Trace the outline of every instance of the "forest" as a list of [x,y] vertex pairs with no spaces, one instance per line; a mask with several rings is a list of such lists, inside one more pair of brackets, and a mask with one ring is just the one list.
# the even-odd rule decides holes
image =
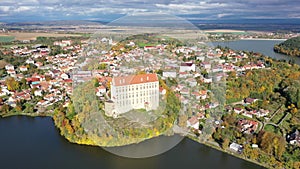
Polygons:
[[291,38],[279,44],[274,46],[274,48],[273,48],[275,52],[284,54],[292,56],[300,57],[300,36],[292,38]]

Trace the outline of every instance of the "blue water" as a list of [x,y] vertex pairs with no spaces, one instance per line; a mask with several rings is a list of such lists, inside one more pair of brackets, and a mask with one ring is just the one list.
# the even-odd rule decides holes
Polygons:
[[276,44],[278,44],[284,41],[285,40],[237,40],[239,41],[220,42],[213,42],[214,47],[215,46],[219,45],[225,47],[227,47],[226,46],[235,50],[245,50],[249,51],[258,52],[273,58],[276,59],[280,60],[283,59],[288,61],[290,60],[294,60],[295,62],[296,63],[300,65],[300,58],[298,57],[294,57],[276,53],[273,50],[273,46]]

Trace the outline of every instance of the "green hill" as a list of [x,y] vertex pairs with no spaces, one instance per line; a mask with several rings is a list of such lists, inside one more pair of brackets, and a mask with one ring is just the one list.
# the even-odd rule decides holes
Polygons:
[[296,37],[295,37],[287,40],[279,44],[274,46],[274,48],[273,48],[275,52],[284,54],[294,56],[300,57],[300,36]]

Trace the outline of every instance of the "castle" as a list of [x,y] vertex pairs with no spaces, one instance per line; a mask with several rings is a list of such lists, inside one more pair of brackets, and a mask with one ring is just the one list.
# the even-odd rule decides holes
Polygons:
[[111,116],[115,117],[121,114],[129,111],[135,109],[145,109],[148,111],[157,109],[159,105],[159,83],[158,78],[156,74],[139,74],[137,75],[131,75],[127,76],[113,77],[111,85],[111,101],[105,103],[105,112],[107,116]]

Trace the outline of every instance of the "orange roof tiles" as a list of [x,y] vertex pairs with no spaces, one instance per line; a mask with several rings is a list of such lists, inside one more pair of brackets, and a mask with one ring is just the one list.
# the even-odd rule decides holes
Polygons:
[[118,86],[123,86],[127,85],[138,84],[152,82],[157,82],[158,80],[158,78],[156,74],[140,74],[138,75],[131,75],[127,76],[115,77],[113,79],[113,85]]

